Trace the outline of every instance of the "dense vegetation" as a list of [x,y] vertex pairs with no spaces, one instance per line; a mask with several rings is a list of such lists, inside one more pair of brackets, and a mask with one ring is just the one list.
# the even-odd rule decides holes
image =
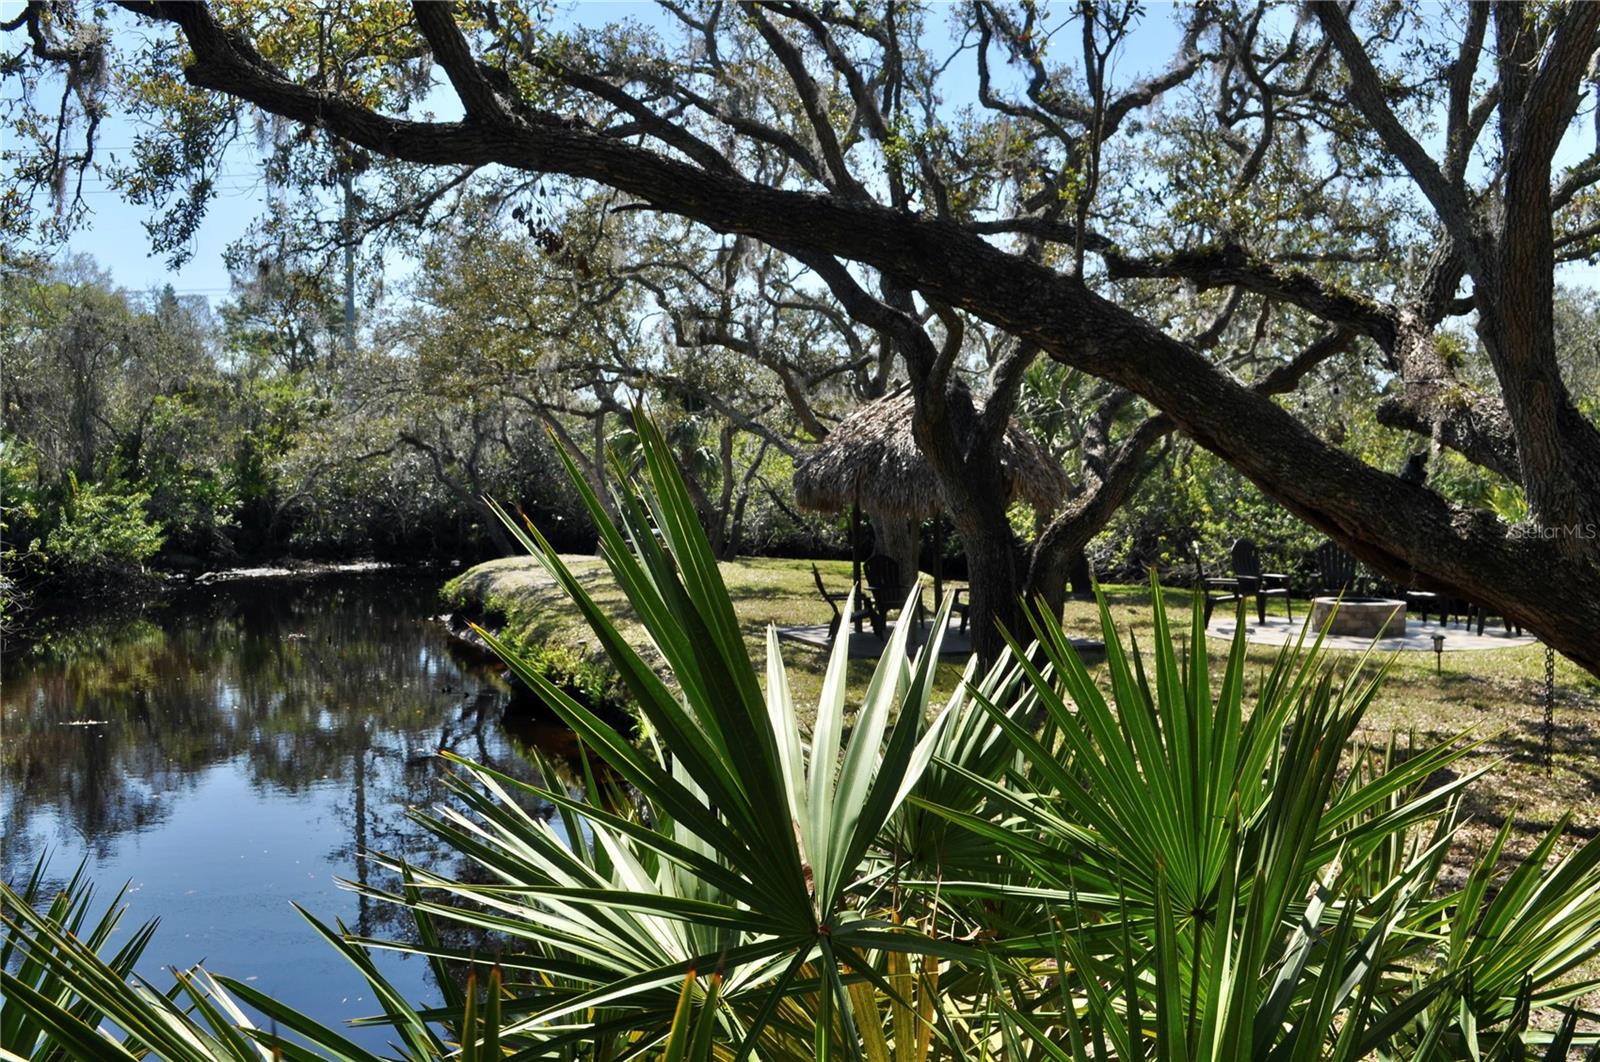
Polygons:
[[[637,745],[499,644],[509,665],[546,696],[622,786],[591,771],[582,797],[459,760],[454,807],[414,813],[418,823],[477,868],[457,878],[388,858],[405,887],[371,898],[406,909],[420,932],[415,945],[374,941],[307,919],[369,979],[398,1058],[663,1058],[1072,1059],[1559,1059],[1590,1038],[1572,1001],[1593,985],[1576,974],[1600,949],[1600,839],[1564,851],[1558,823],[1530,855],[1500,873],[1508,825],[1461,879],[1443,875],[1475,771],[1437,781],[1470,747],[1464,738],[1408,752],[1350,744],[1383,668],[1332,669],[1314,646],[1287,646],[1248,696],[1242,636],[1214,674],[1197,619],[1182,653],[1156,589],[1153,645],[1123,644],[1105,607],[1107,689],[1090,677],[1049,614],[1035,615],[1034,643],[981,674],[974,663],[946,705],[932,703],[937,646],[909,656],[902,625],[847,722],[846,641],[837,643],[804,741],[775,633],[768,634],[764,669],[751,660],[710,547],[664,438],[640,422],[650,489],[624,488],[614,498],[621,525],[584,489],[612,574],[664,660],[672,686],[639,656],[544,539],[524,539],[585,615],[648,722],[649,739]],[[76,883],[47,905],[35,882],[6,895],[4,1047],[18,1055],[244,1062],[264,1047],[292,1058],[378,1059],[243,982],[191,970],[165,995],[128,979],[149,929],[109,954],[120,896],[96,924]],[[429,1010],[394,993],[365,955],[368,947],[401,947],[431,961],[445,1002]],[[442,942],[443,925],[488,929],[501,943],[492,963]],[[529,796],[555,810],[552,820],[525,807]]]
[[[520,306],[544,297],[550,321],[572,272],[571,261],[526,255],[504,239],[464,244],[453,234],[435,249],[456,256],[426,283],[361,308],[369,322],[350,344],[339,294],[321,272],[281,269],[236,276],[234,294],[213,310],[201,299],[120,290],[87,259],[56,266],[21,259],[4,273],[3,437],[4,595],[14,624],[17,598],[129,586],[128,577],[146,569],[193,571],[283,557],[468,560],[504,552],[508,542],[482,501],[487,494],[535,516],[564,549],[589,549],[593,540],[554,459],[549,432],[577,447],[588,433],[591,469],[605,468],[593,446],[636,464],[636,442],[618,404],[598,412],[564,404],[599,356],[569,347],[577,320],[530,337]],[[606,348],[639,364],[632,387],[668,425],[675,451],[689,471],[701,519],[720,551],[820,556],[845,552],[844,521],[796,512],[788,477],[806,436],[796,415],[768,408],[760,423],[704,400],[712,375],[738,366],[690,358],[668,371],[649,335]],[[1130,496],[1087,551],[1099,575],[1141,578],[1150,566],[1185,581],[1195,551],[1216,565],[1234,536],[1248,528],[1277,563],[1290,566],[1321,537],[1217,458],[1186,440],[1174,438],[1150,460]],[[1351,357],[1306,380],[1296,401],[1352,452],[1375,464],[1399,468],[1414,444],[1373,417],[1382,377]],[[1018,413],[1024,424],[1069,466],[1086,447],[1096,400],[1093,380],[1042,364],[1024,382]],[[1430,468],[1430,485],[1455,501],[1515,520],[1526,511],[1520,491],[1445,450]],[[1576,376],[1600,366],[1600,331],[1591,293],[1565,292],[1561,299],[1564,355]],[[848,409],[854,393],[822,380],[806,396],[826,418]],[[946,570],[962,572],[961,539],[950,536]],[[1019,506],[1013,515],[1023,536],[1037,516]],[[981,362],[960,367],[981,378]]]
[[[444,476],[395,440],[413,412],[400,402],[368,403],[353,383],[374,371],[371,355],[347,350],[340,339],[337,301],[284,290],[274,278],[245,286],[213,316],[203,300],[178,298],[170,290],[141,295],[118,290],[86,260],[61,268],[7,272],[4,282],[6,535],[12,571],[22,578],[47,574],[83,582],[121,577],[151,561],[189,568],[292,553],[304,556],[472,555],[484,550],[484,526],[462,511]],[[509,435],[473,469],[484,489],[555,516],[564,500],[526,497],[523,488],[552,470],[550,452],[540,433]],[[415,395],[415,409],[433,396]]]
[[[11,624],[28,601],[128,588],[131,578],[151,568],[192,572],[279,557],[467,561],[504,552],[507,541],[482,500],[490,495],[535,517],[567,548],[590,549],[594,541],[557,466],[545,422],[526,414],[522,393],[495,389],[459,351],[438,352],[453,336],[446,328],[408,334],[414,304],[397,301],[354,347],[345,333],[340,297],[317,275],[267,272],[236,281],[234,295],[212,312],[203,299],[119,290],[86,259],[59,266],[23,262],[0,273],[0,328],[7,354],[0,369],[4,563],[0,599]],[[826,530],[746,492],[736,514],[739,543],[792,550],[827,548]],[[713,490],[723,470],[704,448],[718,427],[704,418],[680,413],[674,429],[681,453],[697,461]],[[630,441],[612,425],[602,441],[625,455]]]

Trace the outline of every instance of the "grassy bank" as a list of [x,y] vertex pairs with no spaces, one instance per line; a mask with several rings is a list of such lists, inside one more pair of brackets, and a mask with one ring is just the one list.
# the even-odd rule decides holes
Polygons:
[[[1391,735],[1423,745],[1469,729],[1485,740],[1467,763],[1491,769],[1471,791],[1467,810],[1481,833],[1512,815],[1520,838],[1530,838],[1572,809],[1571,833],[1586,837],[1600,830],[1600,731],[1600,682],[1558,656],[1554,766],[1547,772],[1541,761],[1544,647],[1535,645],[1490,651],[1445,653],[1442,675],[1436,675],[1433,653],[1415,652],[1398,655],[1363,727],[1372,742],[1387,742]],[[507,632],[526,645],[558,645],[593,651],[586,625],[531,558],[506,558],[475,567],[447,584],[445,595],[454,607],[496,618]],[[724,563],[722,571],[754,658],[759,662],[765,625],[826,623],[831,613],[814,589],[810,561],[760,558]],[[1118,622],[1145,643],[1152,634],[1148,589],[1136,585],[1105,588]],[[803,646],[784,644],[797,704],[814,703],[820,684],[824,654]],[[602,605],[614,614],[626,614],[625,602],[598,559],[574,555],[566,558]],[[1093,603],[1073,602],[1067,606],[1066,627],[1074,635],[1099,636]],[[848,585],[849,563],[823,560],[818,565],[831,587]],[[1173,623],[1188,622],[1189,593],[1172,589],[1167,598]],[[1248,650],[1252,663],[1265,668],[1277,650],[1254,645]],[[872,666],[868,660],[851,664],[852,682],[864,684]],[[944,666],[940,685],[950,690],[959,679],[959,667],[953,663]],[[1358,654],[1331,653],[1335,663],[1354,667]],[[643,629],[629,620],[623,630],[642,641]],[[1214,657],[1225,645],[1211,642]]]
[[[524,645],[574,647],[590,655],[597,651],[587,626],[559,589],[532,558],[504,558],[476,566],[447,583],[443,593],[448,604],[470,615],[484,615],[501,625],[505,635]],[[762,659],[765,627],[828,623],[832,612],[816,592],[809,560],[753,558],[724,563],[721,570],[754,660]],[[644,630],[630,614],[625,597],[612,581],[602,561],[592,556],[564,555],[565,560],[601,606],[612,616],[625,617],[619,627],[635,646],[646,642]],[[816,649],[785,643],[784,652],[798,705],[814,704],[820,689],[825,656]],[[831,587],[846,587],[849,581],[849,562],[820,560],[816,564]],[[873,662],[859,659],[850,664],[851,683],[864,684],[871,672]],[[953,689],[960,671],[953,664],[944,668],[943,686]]]

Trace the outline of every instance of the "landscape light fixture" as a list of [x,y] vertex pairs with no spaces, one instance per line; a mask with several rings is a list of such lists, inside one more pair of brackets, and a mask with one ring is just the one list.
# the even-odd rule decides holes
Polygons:
[[1435,633],[1431,636],[1433,645],[1433,649],[1436,655],[1436,675],[1442,674],[1442,655],[1445,635],[1441,633]]

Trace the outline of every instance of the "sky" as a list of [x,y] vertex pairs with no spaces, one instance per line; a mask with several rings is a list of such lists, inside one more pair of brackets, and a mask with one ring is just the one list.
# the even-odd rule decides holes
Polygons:
[[[201,296],[214,304],[228,296],[229,284],[222,257],[228,245],[241,237],[267,206],[269,193],[251,145],[239,142],[227,154],[219,182],[220,191],[190,245],[188,261],[173,269],[162,255],[152,254],[145,226],[149,208],[128,204],[103,177],[88,176],[84,193],[93,213],[88,224],[73,235],[62,254],[89,254],[122,287],[141,292],[171,284],[179,294]],[[1171,58],[1178,42],[1177,23],[1156,3],[1118,58],[1114,76],[1125,83],[1163,67]],[[652,26],[663,26],[661,11],[653,4],[639,0],[583,0],[561,7],[555,20],[575,24],[594,24],[633,18]],[[105,157],[125,158],[139,131],[127,117],[114,113],[102,124],[98,151]],[[947,103],[954,107],[975,101],[976,89],[972,62],[951,63],[944,87]],[[1565,283],[1600,286],[1600,267],[1577,265],[1562,268],[1561,277]],[[1570,137],[1559,158],[1579,159],[1595,147],[1586,130]],[[21,10],[21,0],[0,0],[0,18],[11,18]],[[385,263],[391,283],[410,270],[406,262]],[[437,110],[447,113],[454,101],[442,99]],[[448,95],[441,78],[440,97]],[[4,90],[9,97],[13,90],[9,81]]]
[[[229,157],[219,183],[220,192],[190,246],[190,259],[178,269],[170,268],[163,255],[152,254],[144,223],[149,215],[146,208],[126,203],[104,179],[87,178],[84,191],[94,213],[88,224],[69,239],[65,254],[87,254],[111,274],[117,285],[133,290],[147,290],[172,285],[180,295],[199,295],[214,303],[228,294],[229,284],[222,257],[228,245],[243,236],[250,224],[267,207],[267,188],[247,157]],[[133,131],[124,120],[105,122],[104,142],[114,156],[132,141]]]

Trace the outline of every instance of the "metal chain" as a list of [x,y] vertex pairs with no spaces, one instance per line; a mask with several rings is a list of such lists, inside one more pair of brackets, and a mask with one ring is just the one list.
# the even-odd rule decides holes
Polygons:
[[1544,722],[1544,765],[1547,771],[1551,769],[1553,760],[1555,681],[1555,656],[1553,648],[1547,645],[1545,657]]

